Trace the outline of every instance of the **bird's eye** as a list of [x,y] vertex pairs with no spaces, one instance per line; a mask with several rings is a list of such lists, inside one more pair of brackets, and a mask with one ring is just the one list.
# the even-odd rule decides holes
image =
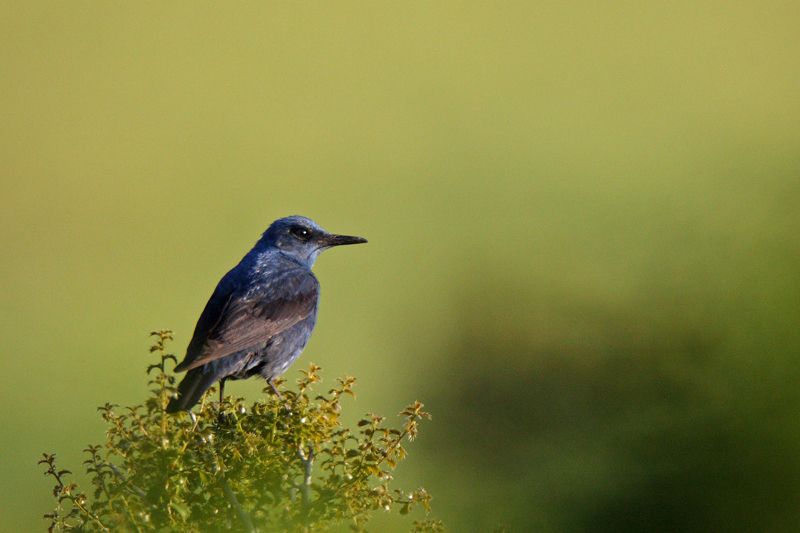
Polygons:
[[306,240],[310,238],[312,232],[308,228],[300,226],[295,226],[290,229],[290,233],[295,237],[301,240]]

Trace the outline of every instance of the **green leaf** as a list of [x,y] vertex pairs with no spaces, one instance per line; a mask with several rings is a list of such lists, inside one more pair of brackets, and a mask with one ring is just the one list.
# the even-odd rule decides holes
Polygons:
[[184,504],[173,499],[170,503],[170,507],[176,511],[181,517],[185,522],[190,514],[189,508]]

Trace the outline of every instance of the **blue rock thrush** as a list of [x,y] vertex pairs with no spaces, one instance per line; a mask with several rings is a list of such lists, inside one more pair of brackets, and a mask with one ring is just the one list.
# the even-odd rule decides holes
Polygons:
[[222,278],[200,316],[184,359],[174,370],[178,372],[188,371],[178,388],[178,396],[170,401],[167,412],[189,410],[210,386],[219,380],[221,400],[226,379],[244,379],[256,375],[263,377],[273,387],[272,380],[284,373],[303,350],[315,326],[319,295],[319,284],[311,269],[317,257],[323,250],[340,245],[366,243],[366,238],[330,234],[307,217],[291,216],[274,221],[260,239],[238,264]]

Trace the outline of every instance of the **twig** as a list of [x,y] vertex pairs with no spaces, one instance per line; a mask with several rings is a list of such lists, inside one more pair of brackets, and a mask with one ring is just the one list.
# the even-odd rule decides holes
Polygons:
[[128,489],[135,493],[135,494],[141,498],[146,498],[146,493],[141,489],[132,484],[122,472],[118,468],[115,464],[109,462],[105,463],[116,476],[121,479]]
[[51,476],[56,480],[59,490],[59,502],[63,499],[67,499],[87,517],[96,523],[101,530],[109,532],[109,528],[104,525],[100,518],[85,506],[84,502],[85,498],[83,494],[71,494],[75,484],[66,485],[62,479],[62,475],[70,472],[66,470],[57,470],[55,463],[55,455],[45,455],[45,457],[38,464],[48,464],[48,469],[46,474]]

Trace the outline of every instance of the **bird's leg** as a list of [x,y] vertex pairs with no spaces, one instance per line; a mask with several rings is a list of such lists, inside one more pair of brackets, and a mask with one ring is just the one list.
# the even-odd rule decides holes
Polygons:
[[219,424],[223,424],[226,418],[223,412],[224,387],[225,381],[225,377],[219,381],[219,396],[218,411],[217,420]]
[[224,398],[224,392],[225,378],[224,378],[220,380],[219,385],[219,401],[220,409],[221,409]]
[[273,382],[273,378],[269,378],[268,380],[267,378],[267,382],[270,387],[279,400],[282,400],[282,396]]

